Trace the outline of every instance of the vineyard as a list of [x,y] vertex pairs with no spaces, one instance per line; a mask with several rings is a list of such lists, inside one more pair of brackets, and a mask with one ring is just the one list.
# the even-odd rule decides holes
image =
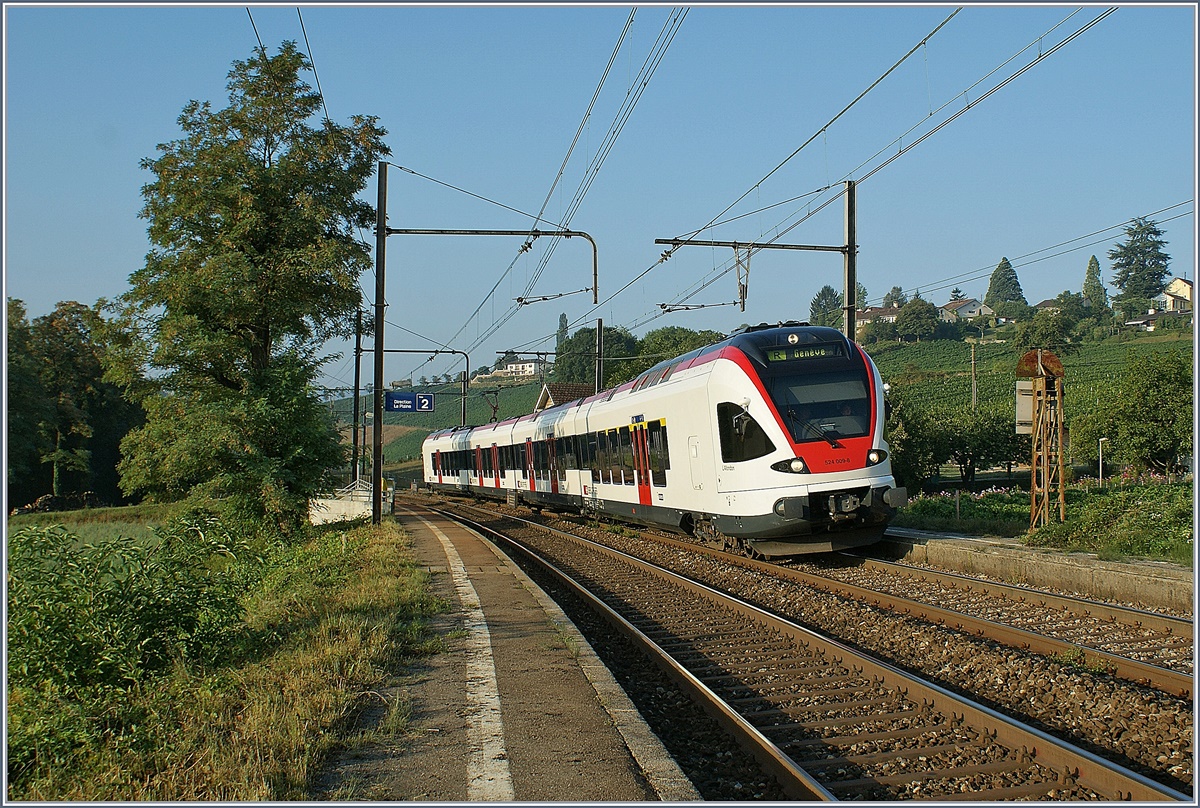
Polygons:
[[[907,393],[909,398],[933,409],[955,410],[969,408],[972,400],[971,344],[956,341],[941,340],[921,343],[887,343],[867,347],[886,383]],[[1193,346],[1189,333],[1182,334],[1121,336],[1099,343],[1080,345],[1079,350],[1061,357],[1064,366],[1067,423],[1094,410],[1103,399],[1106,389],[1132,358],[1139,356],[1151,357],[1179,350],[1191,357]],[[1023,351],[1010,342],[985,342],[976,346],[975,375],[979,408],[986,409],[996,407],[1013,408],[1016,365]]]
[[[886,342],[867,347],[885,382],[927,408],[946,411],[967,410],[972,404],[971,344],[953,340],[939,340],[913,343]],[[1132,357],[1151,357],[1182,349],[1190,358],[1193,348],[1190,333],[1146,334],[1125,333],[1099,343],[1082,343],[1077,351],[1061,356],[1066,376],[1067,423],[1092,412],[1102,401],[1106,390]],[[385,440],[384,455],[387,464],[418,458],[424,437],[430,432],[461,424],[460,387],[456,384],[444,384],[420,389],[435,394],[435,412],[427,414],[385,413],[384,424],[411,428]],[[1014,408],[1015,367],[1023,351],[1012,342],[988,341],[976,345],[975,373],[976,396],[980,409]],[[501,420],[531,413],[541,390],[540,382],[500,389],[499,394],[486,396],[477,388],[468,392],[466,422],[475,426],[493,421],[492,402],[499,406],[494,418]],[[351,401],[343,400],[334,404],[334,413],[343,423],[351,421]]]

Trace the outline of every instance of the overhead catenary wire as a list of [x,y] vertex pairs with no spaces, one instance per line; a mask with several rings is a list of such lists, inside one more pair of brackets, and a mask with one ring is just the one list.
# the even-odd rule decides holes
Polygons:
[[[563,223],[568,226],[618,139],[633,111],[674,39],[687,13],[687,9],[675,9],[664,24],[657,38],[638,73],[631,82],[624,101],[611,123],[602,143],[584,172],[584,177],[569,204]],[[532,290],[541,276],[558,245],[556,241],[550,244],[526,285],[523,297],[532,296]],[[519,307],[511,307],[482,334],[478,335],[471,347],[472,350],[494,334],[518,312]]]
[[[669,16],[644,62],[642,69],[634,80],[600,147],[585,170],[584,177],[569,206],[569,210],[559,226],[566,229],[611,150],[679,29],[687,13],[687,9],[676,9]],[[633,21],[632,13],[624,28],[582,122],[570,147],[563,166],[567,164],[594,106],[595,100],[610,74],[612,65]],[[479,333],[467,350],[474,350],[508,323],[520,309],[520,305],[509,305],[483,333]],[[453,342],[479,314],[527,248],[527,241],[476,309],[448,341]],[[532,290],[556,247],[557,240],[553,240],[540,264],[535,270],[521,297],[531,297]],[[542,217],[564,172],[561,166],[533,226]]]
[[[1040,49],[1040,45],[1046,36],[1058,28],[1078,12],[1073,12],[998,66],[968,88],[956,95],[954,99],[962,98],[971,89],[975,88],[1035,45],[1039,46],[1038,56],[973,101],[968,101],[963,108],[908,145],[900,147],[897,152],[856,181],[859,185],[883,169],[992,95],[1084,33],[1116,10],[1110,8],[1044,52]],[[773,243],[835,202],[841,196],[840,192],[815,208],[809,207],[805,215],[790,224],[780,223],[774,229],[774,235],[765,241]],[[704,281],[700,287],[684,294],[671,302],[676,303],[685,302],[716,279],[728,274],[734,267],[734,262],[730,261],[718,269],[714,269],[715,275],[710,279]],[[843,182],[881,154],[883,149],[845,175]],[[663,315],[665,311],[660,310],[652,313],[638,323],[637,328]],[[952,103],[953,99],[940,107],[939,112]],[[903,136],[892,141],[893,145],[902,140]],[[905,134],[911,133],[916,127],[912,127]],[[692,233],[701,232],[708,225]]]
[[[817,138],[822,136],[832,125],[858,103],[935,35],[962,9],[958,7],[896,62],[815,133],[740,196],[701,227],[686,234],[681,238],[689,238],[713,226],[726,214],[757,189]],[[672,247],[661,253],[660,258],[569,325],[574,326],[590,318],[593,313],[604,306],[633,285],[643,279],[652,271],[670,258],[676,248]],[[659,310],[641,324],[665,315],[665,310]],[[790,200],[795,201],[826,189],[818,189]],[[528,342],[525,346],[539,344],[549,337]],[[734,264],[730,262],[722,275],[731,270]],[[774,208],[787,202],[768,206],[762,210]],[[744,218],[745,214],[727,221]]]
[[[582,119],[562,165],[556,175],[538,213],[532,216],[531,232],[542,218],[576,145],[589,120],[596,101],[600,94],[611,72],[612,67],[634,20],[635,8],[628,17]],[[452,343],[479,314],[503,282],[511,273],[520,257],[526,252],[528,240],[517,253],[500,275],[495,283],[471,314],[447,341]],[[504,324],[516,313],[516,308],[511,307],[502,314]],[[567,224],[565,222],[555,225],[562,229],[567,229]],[[477,337],[474,347],[483,341]]]

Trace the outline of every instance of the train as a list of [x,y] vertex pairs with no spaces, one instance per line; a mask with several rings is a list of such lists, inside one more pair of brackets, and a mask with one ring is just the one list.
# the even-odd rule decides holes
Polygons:
[[877,542],[907,496],[893,476],[884,430],[886,399],[879,371],[861,347],[833,328],[788,322],[746,327],[722,340],[657,364],[617,387],[496,423],[434,431],[422,444],[424,482],[433,490],[506,500],[511,504],[583,514],[685,534],[697,542],[752,557],[766,559],[847,549]]

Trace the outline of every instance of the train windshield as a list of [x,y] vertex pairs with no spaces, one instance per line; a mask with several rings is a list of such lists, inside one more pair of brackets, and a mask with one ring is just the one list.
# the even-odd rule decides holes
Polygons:
[[823,440],[831,443],[840,438],[859,437],[869,434],[871,407],[866,378],[862,368],[819,373],[803,373],[768,375],[764,379],[769,394],[795,442],[799,443]]

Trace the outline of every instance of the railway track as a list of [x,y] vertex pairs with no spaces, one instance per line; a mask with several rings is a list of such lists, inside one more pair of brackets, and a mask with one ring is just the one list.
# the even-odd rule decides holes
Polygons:
[[772,773],[790,797],[813,799],[1096,799],[1187,800],[1188,796],[1062,741],[744,601],[615,549],[557,531],[524,529],[519,541],[476,522],[475,527],[538,562],[626,633]]
[[1016,648],[1117,677],[1187,699],[1194,696],[1194,624],[1189,620],[1122,606],[1024,588],[849,554],[838,556],[849,561],[818,561],[764,562],[745,558],[654,531],[643,531],[642,536],[669,547],[701,554],[752,570],[768,573],[816,590],[857,600],[877,608],[927,621]]
[[851,562],[796,563],[813,570],[818,579],[839,581],[845,593],[860,597],[871,597],[886,608],[900,610],[1037,653],[1075,659],[1081,664],[1107,670],[1114,675],[1190,699],[1194,690],[1194,626],[1193,621],[1148,611],[972,578],[967,576],[855,556]]

